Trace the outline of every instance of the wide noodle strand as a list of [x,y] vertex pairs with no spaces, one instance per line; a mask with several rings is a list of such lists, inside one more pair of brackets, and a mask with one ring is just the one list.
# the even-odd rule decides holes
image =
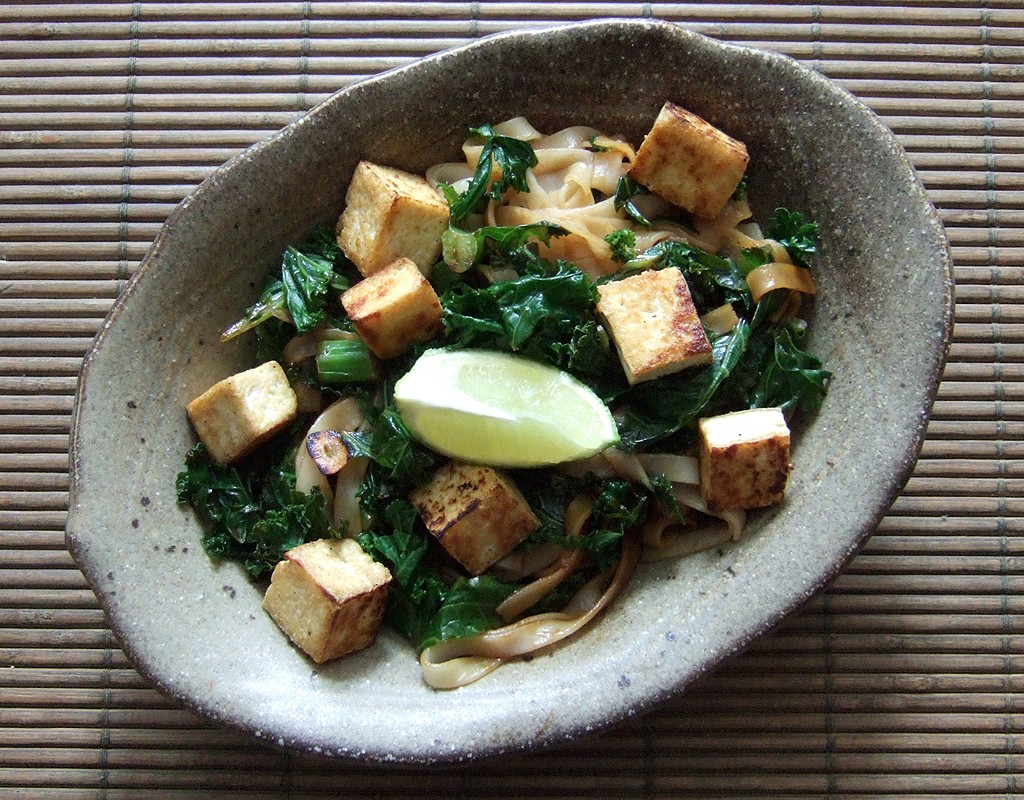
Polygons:
[[[694,227],[660,218],[672,212],[671,206],[653,194],[643,194],[633,198],[634,205],[654,224],[650,227],[635,224],[615,208],[614,197],[620,179],[627,174],[636,155],[633,146],[620,137],[613,137],[587,126],[572,126],[546,136],[539,132],[524,118],[518,117],[493,126],[496,133],[530,142],[539,163],[526,173],[528,192],[508,191],[501,202],[490,199],[482,216],[469,219],[469,225],[514,226],[545,222],[558,224],[570,232],[537,247],[544,258],[569,260],[593,278],[610,275],[623,266],[612,258],[612,251],[604,237],[625,227],[636,233],[638,253],[664,240],[679,241],[713,252],[732,239],[737,227],[751,217],[746,200],[731,200],[715,220],[694,220]],[[471,140],[463,145],[464,161],[438,164],[427,170],[426,177],[435,187],[445,182],[461,193],[469,185],[484,147]],[[492,177],[499,175],[498,167],[493,167]]]
[[[615,569],[600,573],[581,588],[563,611],[538,614],[508,625],[463,639],[442,642],[424,649],[420,657],[424,681],[433,688],[450,689],[466,685],[484,676],[511,658],[538,653],[571,636],[589,623],[625,588],[639,561],[640,541],[634,534],[623,537],[619,562]],[[589,512],[580,523],[581,527],[589,517]]]

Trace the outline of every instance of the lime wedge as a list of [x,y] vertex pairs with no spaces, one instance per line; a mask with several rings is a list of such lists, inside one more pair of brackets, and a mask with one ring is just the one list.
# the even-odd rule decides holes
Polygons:
[[453,351],[432,350],[425,352],[396,384],[394,397],[402,419],[414,437],[433,449],[465,462],[506,467],[532,467],[549,465],[590,457],[618,441],[617,427],[607,406],[584,384],[561,370],[508,354],[475,350]]

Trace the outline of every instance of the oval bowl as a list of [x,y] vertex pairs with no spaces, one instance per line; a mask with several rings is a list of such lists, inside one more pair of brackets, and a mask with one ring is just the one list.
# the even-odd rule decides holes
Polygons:
[[[665,22],[601,21],[494,36],[349,87],[215,172],[176,209],[100,331],[83,369],[73,426],[71,507],[67,527],[68,547],[102,602],[109,622],[131,661],[159,690],[200,714],[286,748],[375,762],[440,763],[544,745],[600,728],[667,699],[766,631],[832,578],[884,516],[914,466],[948,345],[952,314],[951,263],[943,230],[901,147],[874,115],[845,91],[784,56],[717,42]],[[797,432],[789,490],[784,505],[755,517],[743,542],[724,550],[644,567],[599,623],[549,655],[507,665],[476,684],[450,693],[424,686],[412,649],[386,631],[372,648],[320,668],[295,651],[260,607],[261,591],[236,564],[214,564],[204,555],[194,514],[175,502],[174,479],[193,437],[183,406],[217,380],[254,363],[249,344],[219,345],[218,333],[251,303],[284,246],[338,217],[351,170],[361,157],[419,172],[456,154],[468,127],[523,114],[542,130],[583,123],[639,141],[668,98],[746,142],[751,154],[748,188],[761,218],[778,204],[805,211],[820,223],[821,243],[809,347],[836,374],[821,412]]]

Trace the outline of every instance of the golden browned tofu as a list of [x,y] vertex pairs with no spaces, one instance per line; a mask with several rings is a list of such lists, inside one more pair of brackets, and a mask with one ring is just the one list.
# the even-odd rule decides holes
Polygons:
[[430,532],[451,556],[464,566],[471,575],[479,575],[504,557],[541,525],[518,489],[506,475],[490,467],[451,462],[435,473],[429,481],[411,492],[410,499]]
[[391,575],[387,568],[376,562],[352,539],[315,540],[289,550],[275,568],[262,606],[294,644],[319,664],[366,647],[373,643],[380,627],[386,604]]
[[380,358],[389,358],[402,354],[415,341],[425,341],[441,331],[442,308],[436,293],[416,265],[409,258],[401,258],[359,282],[342,294],[341,301],[355,328],[372,352]]
[[745,145],[719,130],[698,116],[667,101],[640,147],[629,173],[637,181],[666,200],[700,217],[712,218],[717,216],[736,189],[744,174],[749,158]]
[[346,197],[346,207],[337,224],[337,243],[364,276],[372,274],[398,258],[404,257],[412,260],[424,274],[428,274],[441,253],[441,235],[448,226],[449,210],[447,203],[423,177],[364,161],[356,166]]
[[760,508],[780,503],[783,499],[789,472],[790,432],[780,408],[761,408],[730,413],[699,420],[698,426],[700,443],[699,454],[701,491],[705,504],[712,510]]
[[600,297],[596,309],[615,345],[628,380],[632,384],[653,379],[693,366],[712,362],[711,346],[693,303],[686,281],[678,268],[658,270],[649,270],[628,278],[598,286]]
[[246,454],[290,422],[297,414],[297,398],[281,366],[274,360],[257,367],[234,375],[219,382],[187,405],[188,416],[212,458],[218,463],[227,464]]

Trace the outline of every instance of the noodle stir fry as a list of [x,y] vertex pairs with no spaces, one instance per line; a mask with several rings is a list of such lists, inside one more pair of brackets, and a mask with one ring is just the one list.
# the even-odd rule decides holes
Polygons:
[[187,407],[200,441],[189,453],[176,490],[204,522],[203,545],[211,557],[239,560],[254,578],[272,575],[263,606],[294,643],[318,664],[370,646],[383,622],[412,642],[428,686],[450,690],[478,680],[509,660],[547,653],[597,620],[650,560],[683,557],[741,539],[747,512],[782,502],[788,473],[791,418],[818,410],[831,375],[803,348],[805,304],[817,291],[810,269],[816,250],[816,225],[799,213],[780,208],[762,224],[753,221],[744,180],[748,154],[742,143],[668,102],[641,145],[580,125],[544,135],[522,117],[470,130],[459,161],[434,165],[423,177],[364,161],[355,169],[336,231],[318,229],[305,243],[285,249],[280,270],[223,340],[254,330],[262,364],[216,383]]

